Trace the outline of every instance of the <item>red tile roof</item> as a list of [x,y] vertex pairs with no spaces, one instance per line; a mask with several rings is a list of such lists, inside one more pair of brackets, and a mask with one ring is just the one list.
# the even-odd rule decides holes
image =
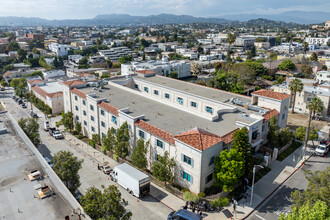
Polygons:
[[63,96],[63,92],[61,91],[62,92],[48,93],[47,96],[51,98],[55,97],[59,97]]
[[87,83],[81,80],[71,80],[69,81],[64,81],[61,83],[67,86],[74,86],[79,85]]
[[140,73],[145,75],[148,74],[155,74],[156,72],[155,71],[145,70],[138,70],[140,71],[136,71],[136,73]]
[[279,100],[283,100],[289,98],[290,96],[290,95],[277,92],[267,90],[263,89],[256,91],[251,94],[255,95],[262,96],[270,98]]
[[32,87],[32,90],[36,93],[40,95],[46,99],[47,93],[46,91],[45,91],[37,85],[36,85]]
[[10,75],[11,73],[11,71],[8,71],[4,73],[3,76],[4,77],[6,77]]
[[140,119],[138,119],[134,124],[139,127],[151,133],[168,142],[172,144],[175,144],[174,138],[172,137],[175,137],[171,134],[152,125]]
[[265,122],[271,119],[271,118],[280,114],[276,109],[271,109],[273,110],[269,111],[263,115],[264,119],[263,121]]
[[44,81],[42,80],[38,80],[40,79],[36,80],[31,80],[27,81],[27,83],[32,84],[40,83]]
[[73,88],[72,87],[71,92],[77,95],[86,99],[86,94],[80,90],[75,88]]
[[110,112],[116,115],[118,115],[118,109],[108,103],[107,103],[103,101],[101,101],[98,105],[99,107],[105,109],[105,110]]
[[233,140],[233,136],[236,131],[240,129],[238,128],[236,129],[235,129],[232,131],[222,136],[221,138],[223,141],[223,145],[226,145],[232,142]]
[[202,151],[218,143],[222,140],[222,138],[216,135],[199,128],[196,127],[196,128],[175,136],[175,138],[197,149]]

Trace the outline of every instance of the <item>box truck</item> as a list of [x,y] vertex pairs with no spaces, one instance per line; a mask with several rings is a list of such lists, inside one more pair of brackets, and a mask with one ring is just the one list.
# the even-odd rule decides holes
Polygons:
[[150,192],[150,180],[149,176],[131,166],[126,163],[124,163],[117,166],[111,171],[110,175],[112,180],[116,182],[129,192],[131,194],[135,196],[140,198],[144,196]]

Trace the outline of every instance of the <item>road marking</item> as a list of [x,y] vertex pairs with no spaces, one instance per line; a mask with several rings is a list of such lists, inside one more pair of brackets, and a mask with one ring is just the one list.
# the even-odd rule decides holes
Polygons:
[[262,217],[256,214],[254,215],[263,220],[267,220]]

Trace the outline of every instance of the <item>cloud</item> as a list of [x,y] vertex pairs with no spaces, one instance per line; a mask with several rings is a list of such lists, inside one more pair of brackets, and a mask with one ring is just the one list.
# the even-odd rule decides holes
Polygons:
[[278,1],[270,0],[219,0],[1,0],[0,16],[16,16],[39,17],[51,19],[84,18],[91,18],[99,14],[109,14],[113,13],[122,14],[122,13],[134,15],[146,15],[163,13],[184,14],[207,17],[216,16],[225,14],[248,13],[276,13],[290,10],[319,11],[330,11],[330,2],[327,0],[276,0]]

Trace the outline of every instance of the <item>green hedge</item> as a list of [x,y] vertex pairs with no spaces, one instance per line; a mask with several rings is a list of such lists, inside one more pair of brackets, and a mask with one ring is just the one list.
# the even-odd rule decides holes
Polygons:
[[301,143],[294,140],[293,140],[292,144],[283,152],[277,157],[277,160],[282,161],[291,154],[302,145]]

